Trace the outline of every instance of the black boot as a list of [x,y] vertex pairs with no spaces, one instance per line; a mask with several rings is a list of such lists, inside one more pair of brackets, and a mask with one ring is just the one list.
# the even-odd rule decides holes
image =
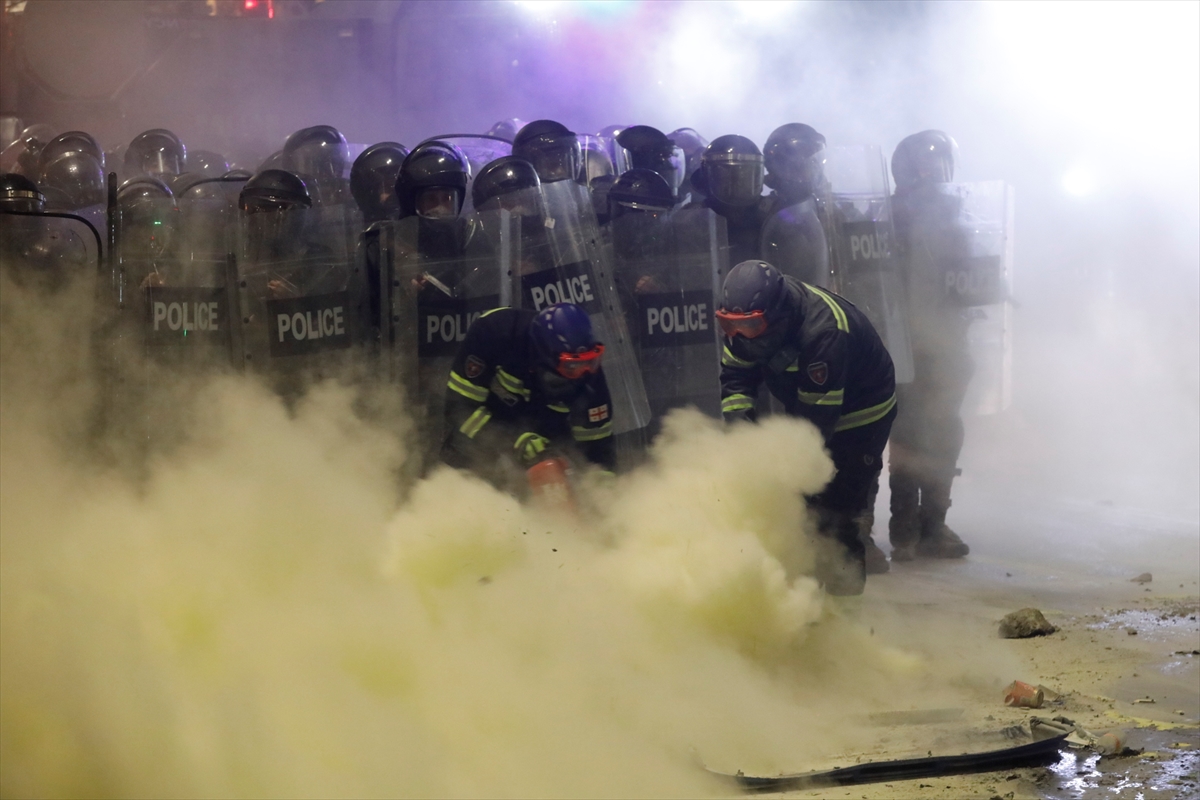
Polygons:
[[817,581],[822,584],[829,595],[838,596],[862,595],[866,580],[866,550],[858,535],[858,528],[854,519],[849,514],[822,509],[819,518],[819,529],[820,537],[816,571]]
[[889,482],[891,494],[890,504],[889,539],[892,546],[892,561],[910,561],[915,558],[917,545],[921,532],[919,513],[920,507],[920,496],[917,479],[912,475],[904,471],[895,469],[891,472]]
[[961,558],[969,553],[969,546],[951,529],[946,525],[945,520],[951,501],[950,495],[952,478],[922,484],[921,491],[920,520],[920,538],[916,546],[916,554],[923,557],[936,558]]
[[866,574],[883,574],[889,571],[890,565],[886,555],[873,541],[873,529],[875,518],[874,508],[879,486],[877,477],[871,488],[866,509],[854,519],[857,529],[859,538],[865,549]]

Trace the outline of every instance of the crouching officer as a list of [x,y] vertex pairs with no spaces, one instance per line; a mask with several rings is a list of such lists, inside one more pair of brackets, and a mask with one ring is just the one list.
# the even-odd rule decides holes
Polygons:
[[442,449],[442,460],[452,466],[474,470],[499,484],[505,481],[500,463],[514,461],[526,469],[548,456],[547,450],[577,449],[590,462],[609,472],[616,469],[610,394],[600,362],[605,346],[595,340],[589,315],[577,305],[562,302],[537,312],[527,309],[500,308],[484,313],[471,325],[450,371],[445,407],[445,436]]
[[881,458],[896,411],[893,363],[877,332],[864,314],[840,296],[785,276],[763,260],[742,261],[726,277],[720,307],[715,314],[725,336],[720,374],[723,415],[727,421],[756,418],[754,400],[763,381],[789,415],[808,419],[820,429],[837,473],[821,493],[807,500],[817,513],[819,533],[836,541],[844,552],[818,558],[818,577],[831,595],[861,595],[865,584],[865,548],[857,533],[855,518],[867,505],[869,492],[880,471]]

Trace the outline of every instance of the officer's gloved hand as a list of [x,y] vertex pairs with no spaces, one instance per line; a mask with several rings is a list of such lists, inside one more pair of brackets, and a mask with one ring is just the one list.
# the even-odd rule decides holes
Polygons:
[[550,445],[550,441],[545,437],[533,432],[525,432],[518,436],[514,444],[514,452],[521,463],[526,467],[531,466],[539,461]]

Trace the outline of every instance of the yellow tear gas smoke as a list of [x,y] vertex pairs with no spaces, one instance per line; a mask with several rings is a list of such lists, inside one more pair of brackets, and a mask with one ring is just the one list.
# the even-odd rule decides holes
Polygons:
[[318,385],[290,409],[256,380],[234,375],[176,384],[155,371],[152,406],[173,409],[172,448],[150,450],[138,475],[92,454],[126,452],[89,432],[96,395],[90,375],[86,289],[47,298],[5,283],[0,301],[0,759],[3,796],[700,796],[731,792],[701,768],[783,770],[812,763],[858,741],[852,715],[893,706],[939,670],[933,658],[885,646],[864,627],[829,614],[808,569],[803,493],[818,490],[832,472],[814,428],[786,419],[727,429],[691,411],[673,415],[647,466],[608,485],[583,482],[585,512],[572,519],[525,507],[470,475],[442,468],[400,494],[397,481],[407,453],[404,420],[364,413],[361,393],[335,381]]

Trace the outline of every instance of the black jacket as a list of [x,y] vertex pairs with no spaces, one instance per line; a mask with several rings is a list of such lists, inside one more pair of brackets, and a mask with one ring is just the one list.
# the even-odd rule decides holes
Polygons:
[[588,460],[609,470],[615,469],[615,448],[613,444],[612,403],[602,369],[570,384],[563,393],[550,394],[540,380],[528,330],[536,312],[502,307],[482,314],[471,326],[456,357],[448,381],[445,408],[446,431],[442,459],[453,466],[464,467],[493,462],[500,454],[512,452],[518,436],[529,431],[540,435],[561,447],[573,442]]
[[765,357],[756,357],[741,336],[724,339],[721,372],[722,411],[727,420],[740,417],[754,419],[754,402],[763,381],[789,414],[811,420],[821,431],[827,443],[834,432],[860,427],[885,417],[895,404],[895,380],[892,360],[871,323],[852,303],[831,292],[785,277],[791,312],[779,347]]

